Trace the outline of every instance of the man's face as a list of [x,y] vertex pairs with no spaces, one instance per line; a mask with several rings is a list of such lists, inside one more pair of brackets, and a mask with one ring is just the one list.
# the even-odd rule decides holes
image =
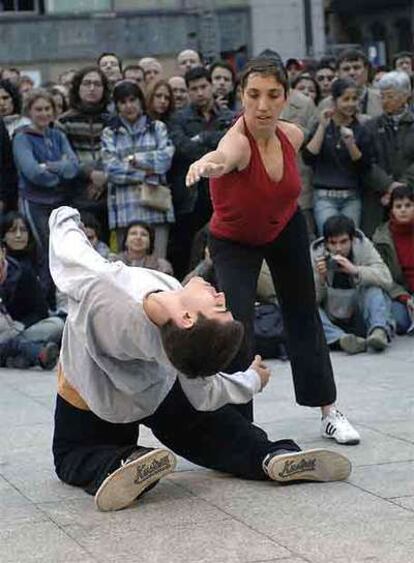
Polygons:
[[392,88],[380,91],[381,96],[382,104],[383,109],[386,114],[391,115],[400,113],[404,108],[408,100],[409,94],[405,94],[396,90]]
[[211,77],[213,89],[214,94],[221,96],[228,96],[232,91],[234,87],[232,74],[231,71],[226,68],[220,67],[215,67],[211,73]]
[[213,94],[212,85],[207,78],[202,78],[191,81],[188,88],[189,95],[191,103],[196,107],[202,110],[208,108],[213,102]]
[[347,234],[337,235],[338,236],[329,237],[325,243],[326,247],[330,253],[334,255],[337,254],[347,258],[350,256],[352,248],[352,241],[351,237]]
[[395,70],[403,71],[407,73],[411,78],[412,73],[413,75],[412,61],[411,57],[407,56],[406,58],[405,56],[396,60],[395,65]]
[[394,200],[391,212],[395,220],[399,223],[404,224],[408,224],[414,222],[414,201],[413,201],[407,197],[402,198]]
[[227,310],[225,296],[223,292],[217,292],[213,286],[200,277],[193,277],[183,289],[181,295],[181,301],[183,308],[187,310],[189,314],[196,317],[199,313],[203,314],[206,318],[225,323],[233,321],[233,316],[231,312]]
[[196,51],[189,49],[183,51],[178,54],[177,59],[177,65],[179,72],[183,75],[189,70],[193,68],[201,65],[200,57]]
[[143,89],[145,85],[144,76],[144,72],[142,69],[138,68],[133,68],[125,70],[124,74],[124,78],[128,80],[131,80],[137,83],[140,88]]
[[118,80],[122,77],[121,72],[120,65],[118,59],[113,55],[107,55],[102,57],[99,62],[99,66],[104,74],[106,75],[109,81],[113,81]]
[[174,76],[169,79],[169,83],[171,87],[174,99],[175,107],[176,109],[180,109],[184,107],[188,104],[189,100],[188,90],[185,81],[183,77],[179,76]]
[[144,72],[145,83],[148,87],[148,85],[152,84],[160,78],[162,74],[162,68],[161,63],[154,59],[149,61],[143,66]]
[[338,73],[339,78],[350,78],[358,85],[356,86],[362,87],[366,85],[368,78],[368,68],[364,64],[364,60],[359,59],[352,61],[342,61],[339,66]]
[[16,86],[18,86],[20,76],[18,72],[14,70],[10,69],[5,69],[2,74],[2,78],[3,80],[7,80],[14,84]]

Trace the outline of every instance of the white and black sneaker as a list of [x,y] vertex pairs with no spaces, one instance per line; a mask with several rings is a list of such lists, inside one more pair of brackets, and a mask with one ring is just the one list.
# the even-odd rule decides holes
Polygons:
[[324,482],[345,480],[350,475],[352,467],[350,462],[346,457],[339,453],[323,449],[313,449],[305,451],[291,452],[280,454],[275,453],[267,455],[263,462],[263,468],[265,472],[271,480],[281,483],[288,483],[300,481],[313,481]]
[[160,479],[173,471],[176,465],[176,459],[173,453],[164,449],[138,448],[129,458],[122,463],[121,467],[109,475],[102,483],[95,495],[95,503],[98,509],[102,511],[113,511],[122,509],[128,506],[140,496],[154,486]]
[[321,425],[321,437],[334,439],[337,443],[345,445],[355,445],[360,442],[360,438],[359,434],[343,414],[339,411],[333,408],[326,417],[322,418]]

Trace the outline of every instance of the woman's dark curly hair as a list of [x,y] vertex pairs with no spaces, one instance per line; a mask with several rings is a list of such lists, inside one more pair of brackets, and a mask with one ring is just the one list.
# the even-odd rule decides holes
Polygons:
[[21,114],[22,108],[22,99],[17,87],[13,83],[8,80],[0,80],[0,89],[4,89],[8,93],[12,99],[13,105],[13,114]]
[[71,83],[69,94],[69,104],[72,109],[82,109],[83,103],[79,95],[79,91],[80,85],[84,77],[88,74],[94,72],[100,76],[103,86],[102,100],[96,105],[103,110],[105,109],[110,101],[111,95],[107,77],[98,66],[90,65],[82,68],[76,72]]

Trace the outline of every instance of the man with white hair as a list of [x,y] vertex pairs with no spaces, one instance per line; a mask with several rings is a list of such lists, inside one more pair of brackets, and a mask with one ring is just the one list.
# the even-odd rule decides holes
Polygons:
[[409,106],[409,102],[411,95],[411,86],[410,79],[406,72],[400,71],[393,71],[385,74],[379,81],[378,86],[382,101],[383,113],[366,123],[365,128],[370,132],[374,156],[373,165],[365,178],[366,188],[363,192],[362,217],[362,229],[368,236],[372,235],[376,227],[384,220],[384,207],[388,205],[391,193],[396,187],[402,184],[414,187],[414,115]]
[[163,73],[163,68],[159,60],[153,57],[145,57],[141,58],[137,65],[141,66],[144,70],[144,77],[145,83],[147,88],[157,80],[161,78]]

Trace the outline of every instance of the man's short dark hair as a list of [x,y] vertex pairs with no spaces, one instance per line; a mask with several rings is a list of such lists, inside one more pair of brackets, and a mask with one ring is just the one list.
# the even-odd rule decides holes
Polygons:
[[211,83],[211,78],[210,73],[205,67],[201,66],[197,66],[190,69],[186,72],[184,78],[188,89],[190,82],[198,80],[205,78],[206,79]]
[[400,51],[393,56],[393,68],[395,68],[395,66],[398,60],[404,58],[410,58],[412,62],[413,60],[413,53],[409,51]]
[[143,77],[145,73],[143,67],[137,64],[129,64],[123,68],[122,74],[125,79],[125,73],[129,70],[138,70],[143,73]]
[[331,217],[326,220],[323,226],[323,237],[326,242],[330,238],[340,236],[346,234],[352,239],[353,239],[356,233],[355,225],[354,221],[350,218],[346,216],[342,215],[336,215]]
[[210,76],[211,76],[215,68],[222,68],[227,70],[231,73],[232,77],[232,81],[234,85],[236,78],[236,74],[234,69],[230,63],[224,60],[216,60],[212,62],[212,63],[209,67]]
[[122,61],[120,57],[115,53],[113,52],[102,52],[97,59],[97,65],[100,66],[100,63],[101,59],[107,56],[111,56],[117,59],[119,68],[119,69],[122,73]]
[[171,319],[160,328],[161,336],[164,349],[170,361],[176,369],[191,379],[199,377],[208,377],[224,370],[230,363],[237,353],[243,340],[244,330],[243,326],[240,322],[235,320],[225,323],[210,319],[199,313],[197,321],[191,328],[179,328]]
[[360,60],[362,61],[365,67],[370,68],[370,64],[369,60],[367,56],[364,52],[357,49],[348,49],[341,51],[337,59],[336,64],[336,69],[338,70],[340,66],[343,62],[352,62]]
[[389,207],[392,208],[393,205],[395,200],[399,200],[407,198],[414,202],[414,191],[411,187],[406,185],[402,185],[397,187],[392,191],[390,199]]

